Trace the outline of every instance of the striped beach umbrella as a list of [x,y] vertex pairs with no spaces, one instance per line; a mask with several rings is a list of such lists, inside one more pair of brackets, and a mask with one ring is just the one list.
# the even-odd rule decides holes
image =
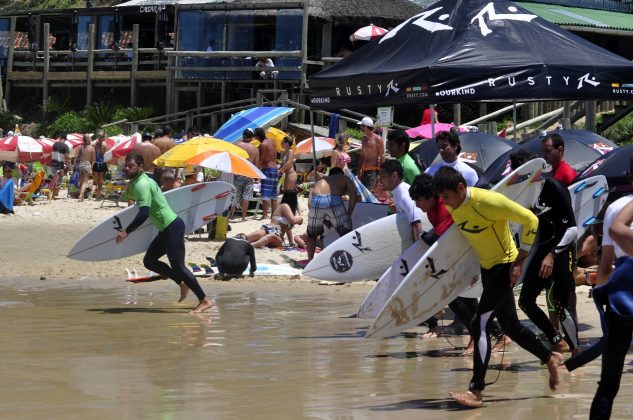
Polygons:
[[297,144],[295,152],[298,154],[313,154],[313,142],[317,157],[325,156],[332,152],[334,148],[336,143],[334,139],[325,137],[311,137],[302,141]]
[[251,178],[258,178],[262,179],[266,177],[256,166],[246,159],[230,152],[224,151],[208,151],[197,155],[185,161],[185,165],[195,165],[213,169],[232,174],[245,176]]
[[25,162],[30,162],[39,160],[43,155],[43,146],[32,137],[20,135],[15,135],[0,140],[0,160]]
[[276,124],[294,111],[294,108],[282,107],[257,107],[246,109],[235,114],[213,134],[213,137],[233,143],[241,139],[245,129],[249,128],[254,129],[259,127],[266,128]]
[[201,153],[209,151],[228,151],[241,157],[248,158],[248,154],[245,150],[226,141],[215,138],[202,136],[193,138],[185,143],[179,144],[158,157],[154,162],[156,166],[179,167],[186,167],[185,161]]
[[116,159],[127,156],[133,149],[135,145],[142,142],[142,138],[140,133],[135,133],[127,139],[115,145],[105,152],[104,159],[107,162],[111,160]]
[[368,26],[362,27],[353,33],[349,38],[353,41],[358,41],[360,40],[365,41],[369,41],[382,36],[389,31],[384,28],[371,24]]

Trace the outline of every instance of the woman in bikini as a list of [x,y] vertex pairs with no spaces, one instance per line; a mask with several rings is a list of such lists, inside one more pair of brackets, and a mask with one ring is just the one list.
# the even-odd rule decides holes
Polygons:
[[94,145],[95,151],[95,161],[92,166],[92,171],[93,173],[95,190],[94,191],[95,199],[98,200],[102,198],[102,191],[105,175],[108,169],[108,167],[104,157],[106,151],[105,138],[105,133],[99,132],[97,135],[97,139]]
[[285,174],[284,179],[284,191],[294,191],[297,181],[297,174],[294,167],[295,159],[294,152],[292,148],[294,144],[294,139],[288,136],[283,139],[282,143],[283,153],[283,162],[278,171],[281,173]]
[[349,147],[348,137],[340,133],[337,137],[336,144],[331,157],[331,164],[332,168],[339,167],[344,170],[349,166],[347,165],[351,162],[351,158],[348,153]]
[[247,240],[256,248],[267,246],[272,248],[282,246],[284,236],[287,236],[289,244],[293,245],[292,229],[294,225],[299,225],[303,223],[303,218],[299,216],[297,195],[295,191],[285,191],[282,197],[281,203],[273,213],[271,223],[262,225],[260,229],[247,234]]

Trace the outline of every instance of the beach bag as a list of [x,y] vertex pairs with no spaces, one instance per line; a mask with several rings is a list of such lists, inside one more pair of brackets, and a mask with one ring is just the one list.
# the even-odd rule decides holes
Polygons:
[[215,233],[214,238],[217,240],[226,240],[228,227],[228,217],[224,216],[219,216],[214,220],[216,220],[215,229]]
[[79,172],[78,170],[74,170],[69,182],[77,188],[79,187]]

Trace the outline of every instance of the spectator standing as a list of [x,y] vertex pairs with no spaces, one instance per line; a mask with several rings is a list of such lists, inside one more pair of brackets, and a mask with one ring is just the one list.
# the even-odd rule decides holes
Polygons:
[[381,137],[374,132],[374,121],[369,117],[365,117],[358,123],[363,131],[362,146],[359,163],[360,171],[360,180],[363,185],[371,191],[375,188],[379,169],[384,157],[384,145]]

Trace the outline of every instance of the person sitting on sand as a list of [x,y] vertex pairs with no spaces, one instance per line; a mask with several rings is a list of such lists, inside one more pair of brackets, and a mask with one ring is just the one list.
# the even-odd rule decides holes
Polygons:
[[257,268],[256,263],[255,254],[253,246],[249,243],[246,235],[241,233],[232,238],[227,238],[217,253],[215,259],[218,273],[213,277],[218,280],[227,280],[231,277],[240,277],[250,264],[250,277],[254,277],[254,274]]
[[282,246],[284,236],[287,236],[291,246],[293,241],[292,231],[293,225],[299,225],[303,223],[303,218],[297,215],[298,211],[298,201],[296,192],[292,191],[285,191],[282,197],[281,203],[274,212],[271,219],[271,223],[262,225],[260,229],[247,234],[247,240],[256,248],[267,246],[272,248]]
[[[136,202],[139,209],[137,215],[127,227],[119,232],[116,238],[116,243],[121,243],[149,218],[159,233],[151,242],[144,256],[143,263],[146,268],[156,273],[173,280],[180,286],[180,295],[179,302],[184,301],[190,289],[200,301],[192,312],[197,313],[205,311],[211,308],[213,304],[206,296],[193,274],[185,265],[185,225],[183,221],[172,209],[155,181],[151,179],[144,172],[144,161],[142,155],[132,153],[125,157],[124,172],[131,181],[121,199]],[[163,255],[167,255],[170,265],[159,260]]]

